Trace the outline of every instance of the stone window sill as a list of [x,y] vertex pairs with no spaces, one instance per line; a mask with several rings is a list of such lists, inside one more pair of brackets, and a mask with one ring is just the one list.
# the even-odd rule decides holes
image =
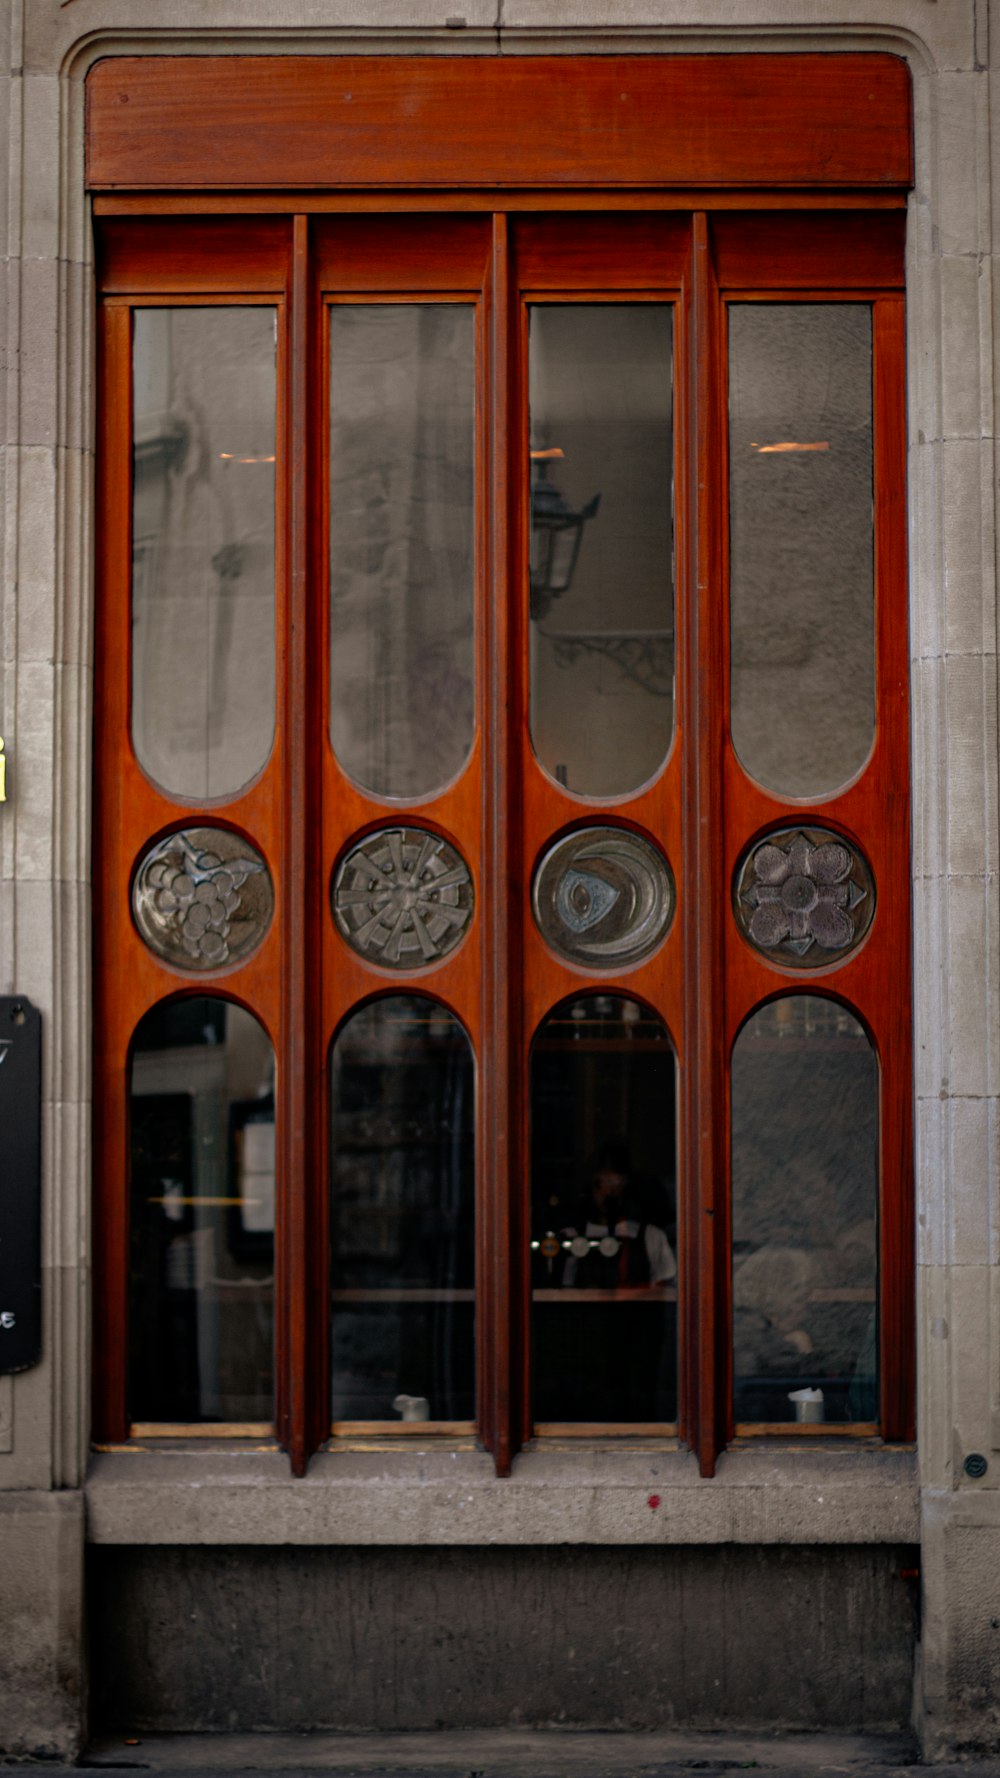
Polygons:
[[237,1544],[362,1545],[532,1544],[891,1543],[920,1541],[916,1453],[909,1447],[798,1445],[771,1438],[738,1444],[722,1455],[715,1479],[703,1480],[691,1453],[662,1446],[615,1448],[574,1442],[523,1452],[510,1479],[497,1480],[490,1456],[468,1445],[359,1447],[318,1454],[302,1481],[289,1477],[287,1458],[275,1447],[252,1442],[205,1446],[145,1442],[92,1456],[86,1487],[88,1537],[106,1544]]

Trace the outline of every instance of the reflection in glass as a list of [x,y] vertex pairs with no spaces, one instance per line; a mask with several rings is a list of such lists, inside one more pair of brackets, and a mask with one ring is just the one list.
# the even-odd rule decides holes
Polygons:
[[673,729],[672,393],[672,314],[664,304],[533,305],[529,311],[531,490],[531,731],[536,754],[550,775],[576,793],[600,797],[631,792],[651,777],[666,757]]
[[533,1044],[531,1066],[531,1259],[534,1359],[534,1418],[541,1423],[668,1423],[676,1420],[676,1223],[675,1062],[663,1022],[631,999],[601,995],[581,997],[560,1007],[544,1022]]
[[233,796],[263,768],[271,748],[275,718],[275,313],[272,307],[136,308],[133,325],[133,404],[132,733],[137,759],[152,779],[171,795],[200,800]]
[[198,997],[160,1005],[144,1016],[134,1038],[131,1065],[130,1353],[129,1408],[133,1422],[270,1421],[273,1414],[273,1269],[275,1182],[274,1060],[270,1042],[257,1020],[242,1008],[217,998]]
[[822,997],[789,996],[760,1008],[739,1033],[732,1057],[732,1186],[735,1415],[736,1422],[779,1422],[805,1419],[835,1423],[878,1420],[877,1309],[878,1069],[872,1046],[858,1021],[842,1005]]
[[339,761],[356,783],[381,796],[408,799],[439,790],[458,774],[471,749],[474,726],[474,310],[471,304],[350,304],[330,307],[330,433],[331,739]]
[[331,1066],[333,1417],[335,1421],[414,1419],[469,1422],[475,1414],[474,1288],[475,1278],[474,1066],[467,1035],[451,1013],[423,996],[393,996],[365,1005],[350,1017],[334,1041]]
[[729,308],[732,736],[740,761],[758,781],[784,796],[819,796],[837,789],[863,765],[872,744],[874,725],[873,447],[871,309],[867,304],[741,304]]

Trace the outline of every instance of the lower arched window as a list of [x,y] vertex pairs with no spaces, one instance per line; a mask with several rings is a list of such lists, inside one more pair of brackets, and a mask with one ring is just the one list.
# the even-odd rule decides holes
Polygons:
[[665,1430],[677,1418],[677,1190],[674,1129],[675,1061],[663,1021],[634,999],[608,995],[586,995],[563,1004],[548,1016],[534,1039],[531,1060],[531,1250],[534,1419],[537,1425],[581,1434],[599,1428]]
[[420,995],[391,995],[368,1003],[348,1017],[332,1043],[330,1080],[332,1412],[333,1427],[356,1430],[359,1423],[392,1426],[448,1423],[470,1434],[474,1429],[476,1384],[475,1341],[476,1223],[475,1164],[475,1073],[469,1039],[457,1018],[439,1003]]
[[751,1016],[737,1038],[732,1057],[733,1414],[737,1424],[866,1425],[875,1432],[879,1417],[878,1348],[879,1068],[870,1040],[856,1017],[836,1000],[805,994],[774,999]]
[[195,996],[158,1004],[140,1020],[132,1045],[130,1062],[129,1415],[133,1424],[169,1425],[265,1423],[272,1421],[274,1381],[275,1069],[271,1042],[257,1019],[236,1003],[216,996]]

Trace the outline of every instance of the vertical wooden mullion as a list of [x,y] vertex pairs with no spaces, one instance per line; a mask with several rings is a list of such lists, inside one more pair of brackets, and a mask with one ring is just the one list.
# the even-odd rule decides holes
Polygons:
[[306,1372],[306,1421],[310,1451],[329,1438],[331,1423],[330,1258],[330,1169],[327,1089],[328,1063],[321,1010],[323,999],[324,916],[328,907],[329,869],[323,815],[323,757],[328,715],[326,689],[329,679],[328,459],[324,434],[328,426],[329,370],[323,301],[312,240],[308,240],[306,437],[308,521],[307,655],[309,676],[305,704],[309,715],[306,831],[304,837],[307,929],[312,947],[306,985],[307,1109],[307,1175],[303,1182],[308,1256],[308,1314]]
[[726,1061],[723,1048],[725,904],[722,775],[725,710],[725,678],[721,531],[725,510],[722,476],[724,407],[721,394],[720,307],[707,215],[697,212],[693,218],[691,266],[686,306],[687,344],[684,384],[686,393],[687,491],[686,607],[684,681],[686,687],[683,900],[685,1051],[682,1063],[684,1264],[680,1275],[684,1394],[682,1423],[703,1475],[711,1476],[725,1436],[726,1410],[721,1394],[726,1323],[724,1234],[726,1194]]
[[887,1441],[909,1441],[915,1437],[915,1236],[913,1190],[910,830],[908,723],[909,649],[905,613],[907,593],[906,549],[905,314],[901,297],[873,302],[873,364],[877,721],[883,752],[885,826],[888,881],[881,896],[882,910],[896,948],[893,974],[899,989],[887,998],[883,1024],[876,1033],[880,1063],[879,1366],[881,1427]]
[[294,1475],[304,1475],[309,1453],[308,1357],[309,1353],[309,1266],[306,1188],[310,1177],[309,1136],[310,1026],[307,995],[310,970],[309,894],[307,864],[308,800],[308,489],[305,445],[308,417],[308,217],[296,214],[293,221],[288,362],[284,420],[287,503],[285,666],[283,700],[284,802],[282,862],[283,934],[280,1055],[277,1081],[279,1182],[278,1242],[280,1258],[276,1276],[282,1295],[278,1316],[278,1421]]
[[478,1137],[480,1178],[478,1364],[480,1429],[485,1445],[493,1452],[498,1475],[508,1475],[523,1433],[522,1364],[525,1334],[521,1255],[522,1231],[517,1062],[515,933],[510,898],[517,874],[513,856],[510,669],[511,641],[512,530],[516,497],[511,468],[513,298],[508,218],[494,215],[487,303],[488,364],[485,385],[488,406],[489,500],[486,547],[484,730],[483,959],[483,1052],[478,1059]]
[[[105,965],[95,970],[94,1105],[94,1236],[94,1347],[100,1358],[94,1372],[93,1430],[96,1438],[117,1441],[128,1436],[129,1076],[119,1025],[112,1015],[108,961],[114,954],[117,876],[109,883],[106,865],[94,873],[96,956]],[[123,304],[104,304],[100,310],[98,330],[98,385],[101,400],[97,460],[97,566],[99,582],[95,632],[95,657],[101,668],[95,676],[95,737],[94,812],[95,834],[114,833],[115,784],[112,764],[129,745],[129,709],[132,500],[131,473],[132,394],[131,309]]]

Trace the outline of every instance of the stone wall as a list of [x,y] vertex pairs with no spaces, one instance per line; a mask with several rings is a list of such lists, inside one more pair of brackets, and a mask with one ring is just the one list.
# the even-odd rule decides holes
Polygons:
[[668,1726],[899,1729],[910,1719],[916,1592],[906,1579],[917,1553],[908,1547],[662,1547],[652,1550],[598,1545],[585,1548],[200,1549],[95,1547],[89,1566],[94,1726],[107,1734],[368,1728],[547,1726],[656,1730]]
[[[919,1478],[887,1486],[888,1452],[843,1469],[839,1499],[859,1542],[909,1543],[919,1497],[924,1603],[915,1708],[929,1754],[1000,1746],[1000,1256],[997,1231],[998,971],[995,531],[995,202],[991,97],[1000,65],[998,0],[539,0],[176,0],[168,14],[143,0],[0,0],[0,129],[7,142],[7,179],[0,181],[3,588],[0,594],[0,731],[7,742],[10,802],[0,808],[0,991],[28,994],[45,1014],[44,1147],[45,1360],[0,1389],[0,1618],[31,1628],[0,1648],[0,1740],[9,1752],[71,1752],[84,1730],[79,1593],[86,1487],[90,1520],[106,1545],[169,1542],[227,1541],[221,1521],[206,1535],[199,1478],[214,1458],[179,1452],[159,1503],[172,1508],[138,1535],[125,1503],[148,1458],[143,1452],[104,1456],[125,1481],[87,1480],[89,1350],[89,821],[92,658],[91,521],[93,313],[88,209],[83,188],[83,79],[95,58],[123,53],[404,52],[482,54],[880,49],[906,57],[914,79],[917,176],[909,223],[910,482],[915,818],[914,878],[918,1130],[920,1413]],[[646,1509],[647,1483],[609,1455],[601,1472],[619,1506],[622,1542],[692,1542],[691,1527],[707,1518],[720,1542],[840,1543],[840,1533],[816,1531],[835,1458],[774,1457],[771,1483],[745,1489],[736,1452],[712,1482],[698,1482],[684,1453],[658,1457],[677,1489],[663,1518]],[[577,1541],[607,1541],[584,1464],[561,1481],[561,1515],[542,1511],[535,1452],[521,1459],[499,1514],[522,1541],[563,1542],[567,1515]],[[373,1526],[371,1495],[360,1496],[352,1522],[358,1541],[449,1543],[464,1536],[452,1481],[429,1475],[414,1515],[406,1485],[394,1483]],[[323,1465],[305,1484],[273,1479],[274,1523],[299,1544],[339,1540],[331,1477]],[[972,1451],[990,1460],[984,1477],[971,1479],[962,1466]],[[869,1558],[843,1552],[844,1584]]]

